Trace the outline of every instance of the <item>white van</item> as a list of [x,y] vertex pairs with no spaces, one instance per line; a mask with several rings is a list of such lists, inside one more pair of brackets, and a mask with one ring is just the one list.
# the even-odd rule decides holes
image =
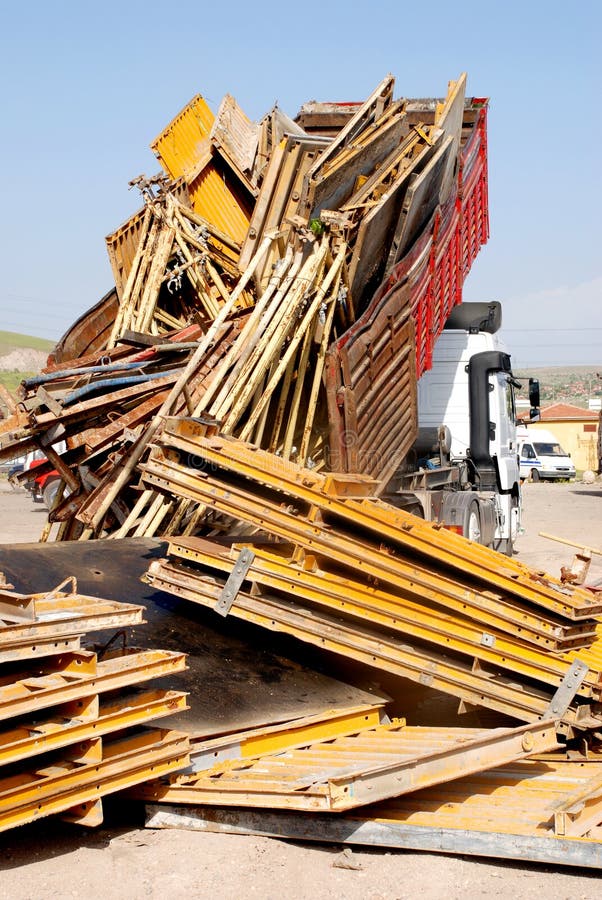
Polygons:
[[518,428],[518,437],[520,461],[520,479],[529,479],[533,481],[569,479],[575,477],[576,471],[570,457],[561,447],[553,433],[537,428],[530,429],[524,426]]

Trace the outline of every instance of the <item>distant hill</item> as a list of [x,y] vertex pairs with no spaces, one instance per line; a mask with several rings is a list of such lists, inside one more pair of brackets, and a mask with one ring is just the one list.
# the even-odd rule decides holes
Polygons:
[[13,393],[23,379],[38,372],[45,366],[49,352],[54,348],[54,342],[41,338],[5,331],[0,331],[0,383]]
[[540,386],[540,397],[542,406],[558,402],[564,402],[587,408],[589,399],[602,398],[602,360],[600,366],[574,366],[568,367],[558,366],[536,367],[528,369],[517,369],[514,373],[518,380],[523,382],[523,388],[518,393],[518,398],[528,399],[528,381],[530,377],[539,380]]

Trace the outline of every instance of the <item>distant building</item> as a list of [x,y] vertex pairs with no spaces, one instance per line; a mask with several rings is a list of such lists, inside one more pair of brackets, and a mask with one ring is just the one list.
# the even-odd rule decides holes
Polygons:
[[[551,431],[565,451],[570,454],[576,469],[580,471],[591,470],[595,472],[598,470],[598,452],[597,447],[599,419],[599,413],[594,410],[589,410],[566,403],[556,403],[541,409],[541,415],[538,421],[529,424],[529,429],[534,431],[538,428]],[[524,421],[525,416],[518,416]]]

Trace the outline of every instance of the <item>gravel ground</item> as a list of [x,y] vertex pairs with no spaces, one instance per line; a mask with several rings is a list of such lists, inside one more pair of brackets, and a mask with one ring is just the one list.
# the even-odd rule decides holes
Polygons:
[[[150,898],[178,900],[194,896],[279,898],[285,891],[288,897],[328,900],[334,897],[368,900],[387,898],[470,898],[481,896],[532,900],[533,896],[593,900],[601,895],[599,872],[489,859],[420,853],[353,850],[350,861],[354,868],[341,868],[341,848],[234,835],[144,829],[137,820],[119,820],[91,832],[49,819],[0,835],[2,870],[0,897],[14,900],[55,897]],[[573,552],[569,546],[541,537],[540,531],[602,550],[602,483],[528,484],[524,485],[524,531],[516,547],[519,560],[558,576],[561,566],[570,564]],[[37,541],[45,520],[45,510],[23,491],[13,491],[5,481],[0,481],[0,544]],[[602,585],[602,556],[594,557],[587,582]]]

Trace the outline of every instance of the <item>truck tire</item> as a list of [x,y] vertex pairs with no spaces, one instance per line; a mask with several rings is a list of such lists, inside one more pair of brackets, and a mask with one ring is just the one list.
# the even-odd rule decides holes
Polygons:
[[57,493],[58,491],[61,479],[59,478],[54,478],[47,481],[44,487],[42,497],[44,504],[48,510],[51,510]]
[[530,480],[535,483],[540,481],[541,480],[539,471],[537,469],[533,468],[530,473]]
[[481,543],[481,523],[479,505],[475,499],[466,509],[463,527],[464,536],[477,543]]

